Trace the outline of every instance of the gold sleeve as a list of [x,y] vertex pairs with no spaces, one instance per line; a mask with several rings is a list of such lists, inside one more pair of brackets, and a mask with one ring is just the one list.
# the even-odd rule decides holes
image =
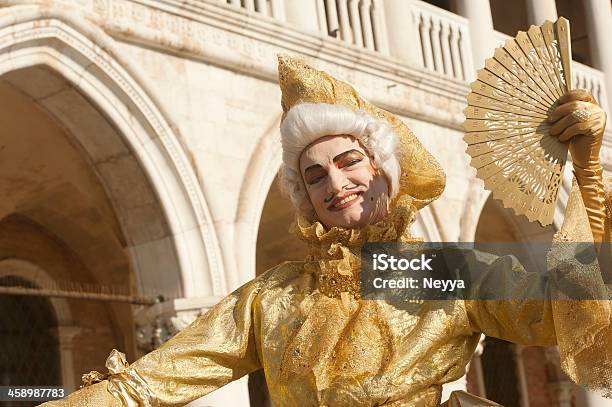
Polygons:
[[580,187],[580,191],[592,233],[593,239],[598,246],[602,242],[604,233],[606,214],[605,202],[606,198],[603,177],[603,169],[600,162],[600,152],[606,124],[606,114],[598,105],[590,93],[583,91],[593,105],[597,107],[592,115],[592,119],[587,122],[589,127],[580,135],[574,137],[570,143],[569,149],[571,154],[575,178]]
[[255,330],[253,318],[253,306],[262,283],[264,274],[233,292],[159,348],[137,360],[129,367],[119,352],[113,351],[107,362],[110,374],[105,376],[106,380],[86,387],[70,395],[63,400],[46,403],[47,407],[82,406],[100,407],[155,406],[182,406],[211,392],[261,367],[255,343]]
[[159,404],[163,406],[179,406],[203,396],[228,383],[260,368],[261,366],[255,342],[255,330],[253,318],[253,305],[265,274],[243,286],[228,296],[189,326],[159,348],[138,360],[131,366],[146,382],[150,391]]
[[[504,256],[495,260],[487,274],[498,273],[489,280],[501,284],[507,279],[517,281],[516,276],[510,276],[508,272],[523,275],[513,287],[521,290],[532,289],[539,284],[545,284],[546,300],[466,301],[467,314],[474,329],[489,335],[521,344],[547,346],[558,345],[563,369],[573,381],[588,388],[602,392],[607,397],[612,397],[612,305],[609,288],[605,285],[597,258],[588,215],[579,190],[576,183],[569,197],[563,226],[555,236],[552,248],[547,256],[548,279],[535,281],[535,273],[527,273],[512,256]],[[576,248],[585,243],[584,247],[593,256],[581,257],[576,255]],[[579,290],[580,300],[567,295],[567,287]],[[501,266],[504,262],[508,263],[505,268]]]
[[108,381],[104,379],[104,381],[93,384],[76,391],[64,399],[43,403],[42,406],[47,407],[87,407],[91,406],[98,407],[123,407],[124,405],[121,401],[113,396],[107,389]]
[[586,209],[588,216],[588,221],[592,230],[593,238],[596,243],[601,243],[603,239],[606,215],[605,212],[605,199],[603,177],[603,168],[598,162],[587,167],[580,167],[578,163],[574,163],[574,174],[579,185],[581,193]]
[[[555,325],[562,367],[569,377],[577,383],[593,390],[601,392],[605,397],[612,398],[612,294],[604,279],[605,273],[610,271],[610,258],[606,259],[601,251],[610,251],[609,239],[610,235],[609,225],[612,219],[610,208],[610,197],[608,194],[605,215],[602,224],[607,225],[602,232],[604,243],[599,254],[597,275],[581,269],[572,279],[588,288],[588,294],[593,300],[573,300],[553,301],[552,306],[555,317]],[[589,242],[588,237],[594,237],[592,233],[592,221],[590,227],[591,214],[583,201],[584,192],[575,185],[568,201],[564,223],[558,234],[558,239],[573,242]]]
[[470,299],[465,301],[468,317],[471,325],[474,330],[490,336],[525,345],[542,346],[551,346],[556,344],[556,336],[552,305],[550,301],[544,299],[548,292],[548,288],[544,286],[546,282],[535,272],[527,272],[514,256],[507,255],[495,258],[486,268],[481,264],[474,267],[484,268],[479,279],[472,289],[479,294],[471,294],[469,298],[504,298],[492,300]]

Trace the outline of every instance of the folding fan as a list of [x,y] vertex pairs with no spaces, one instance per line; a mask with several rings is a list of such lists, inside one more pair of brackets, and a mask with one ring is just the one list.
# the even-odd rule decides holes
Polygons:
[[468,106],[464,111],[466,118],[464,125],[465,134],[464,139],[468,146],[466,152],[472,157],[471,164],[477,171],[477,176],[483,180],[486,188],[492,191],[493,198],[502,200],[504,207],[511,208],[519,215],[526,215],[530,221],[538,221],[544,226],[552,223],[553,214],[567,156],[568,145],[550,134],[550,125],[547,121],[548,114],[556,108],[556,100],[571,89],[571,49],[568,19],[560,18],[554,23],[547,21],[542,26],[531,26],[527,32],[519,32],[515,38],[507,40],[504,46],[496,49],[492,58],[486,60],[485,67],[477,72],[477,80],[471,84],[471,91],[467,98]]

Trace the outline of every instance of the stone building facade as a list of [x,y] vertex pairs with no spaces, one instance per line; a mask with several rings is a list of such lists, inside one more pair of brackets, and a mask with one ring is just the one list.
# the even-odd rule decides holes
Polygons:
[[[509,213],[490,197],[469,166],[461,131],[465,98],[476,71],[509,34],[563,14],[572,22],[576,86],[590,89],[608,113],[612,89],[612,54],[607,43],[612,36],[609,0],[435,0],[0,0],[0,287],[0,298],[8,333],[0,333],[0,345],[6,354],[0,367],[0,384],[18,384],[17,379],[76,388],[81,374],[93,369],[104,371],[103,362],[113,346],[126,352],[130,361],[158,345],[238,286],[279,261],[301,258],[304,248],[286,232],[293,215],[275,180],[281,154],[279,142],[280,94],[276,80],[276,54],[300,55],[314,65],[354,85],[366,99],[402,117],[443,166],[449,179],[443,196],[421,212],[413,232],[431,241],[499,241],[548,239],[561,224],[570,184],[569,171],[562,188],[553,227],[541,228]],[[555,349],[524,348],[485,339],[465,378],[445,389],[466,388],[483,395],[502,394],[522,406],[603,406],[612,404],[570,384],[560,373]],[[250,405],[246,377],[199,401],[193,405]],[[498,378],[507,387],[497,390],[487,380],[501,360],[512,374]],[[42,338],[17,358],[4,350],[34,336]],[[607,130],[602,155],[605,171],[612,172],[612,135]]]

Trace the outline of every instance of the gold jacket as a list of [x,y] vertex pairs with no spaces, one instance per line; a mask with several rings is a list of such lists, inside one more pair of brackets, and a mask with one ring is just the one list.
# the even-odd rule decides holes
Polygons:
[[[548,346],[558,344],[564,369],[577,383],[610,390],[612,359],[612,337],[610,301],[477,301],[459,300],[412,302],[368,301],[359,299],[358,286],[359,248],[364,241],[412,241],[407,230],[415,215],[414,208],[398,207],[387,220],[360,230],[326,229],[320,224],[300,219],[295,226],[295,233],[310,245],[310,256],[304,261],[282,263],[239,288],[158,349],[146,355],[129,366],[115,350],[107,362],[111,375],[105,380],[86,387],[63,400],[49,403],[54,406],[119,406],[123,405],[180,406],[257,369],[263,369],[274,406],[439,406],[442,386],[462,376],[482,333],[521,344]],[[491,283],[518,278],[528,284],[530,276],[514,257],[480,253],[479,260],[487,263]],[[584,239],[591,235],[582,201],[574,191],[568,205],[565,225],[557,239],[566,241]],[[606,290],[597,268],[583,270],[575,277],[578,283],[591,285],[593,290]],[[493,405],[477,401],[465,401],[470,395],[454,393],[448,406]],[[552,251],[551,262],[563,261],[564,254]]]

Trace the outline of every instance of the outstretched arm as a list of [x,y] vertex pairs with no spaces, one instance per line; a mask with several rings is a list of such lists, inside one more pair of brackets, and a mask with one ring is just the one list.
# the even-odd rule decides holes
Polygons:
[[255,331],[253,317],[253,307],[265,275],[263,275],[233,292],[158,349],[144,356],[129,366],[115,350],[107,362],[111,374],[107,379],[79,390],[65,399],[44,404],[49,407],[72,406],[114,407],[138,405],[147,406],[181,406],[201,397],[230,382],[260,368],[260,363],[255,344]]

